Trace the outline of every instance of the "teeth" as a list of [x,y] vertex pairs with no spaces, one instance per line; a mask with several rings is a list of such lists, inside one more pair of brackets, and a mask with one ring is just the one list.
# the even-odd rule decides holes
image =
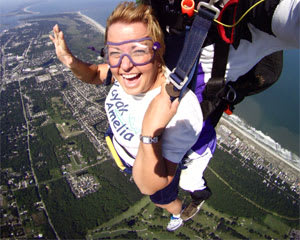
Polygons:
[[134,78],[138,76],[138,74],[130,74],[126,75],[122,75],[122,77],[126,79],[130,79]]

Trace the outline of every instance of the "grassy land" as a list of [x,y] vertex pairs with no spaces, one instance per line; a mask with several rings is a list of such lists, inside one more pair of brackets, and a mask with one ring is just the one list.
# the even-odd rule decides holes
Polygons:
[[[288,234],[290,228],[277,219],[274,222],[274,217],[268,215],[266,219],[266,225],[263,225],[250,218],[237,218],[230,216],[218,211],[206,204],[204,204],[202,210],[191,220],[185,223],[185,225],[173,233],[168,232],[164,229],[169,219],[169,215],[166,211],[161,211],[154,207],[147,197],[146,197],[122,214],[107,222],[94,230],[89,232],[87,239],[124,238],[131,236],[135,238],[150,239],[182,239],[180,238],[191,239],[203,238],[205,239],[217,236],[223,239],[243,239],[247,238],[254,239],[265,239],[269,236],[278,239],[283,239],[282,232]],[[136,235],[131,235],[133,231]]]
[[[186,222],[183,227],[171,233],[166,231],[165,228],[169,220],[169,214],[161,209],[155,207],[150,201],[147,196],[126,211],[107,222],[88,232],[87,239],[103,239],[108,238],[123,239],[127,238],[134,239],[210,239],[218,237],[222,239],[283,239],[287,238],[292,227],[287,224],[283,219],[267,212],[260,206],[254,202],[250,202],[245,196],[239,194],[223,179],[214,171],[207,170],[206,177],[210,183],[211,188],[214,193],[211,199],[204,203],[201,211],[192,219]],[[180,195],[186,202],[190,201],[189,197],[181,191]]]
[[70,137],[79,135],[80,134],[84,132],[81,130],[71,130],[77,125],[78,125],[77,121],[73,118],[71,113],[64,103],[61,97],[52,97],[51,99],[51,103],[52,109],[51,116],[53,120],[56,124],[56,126],[59,131],[61,136],[65,139]]

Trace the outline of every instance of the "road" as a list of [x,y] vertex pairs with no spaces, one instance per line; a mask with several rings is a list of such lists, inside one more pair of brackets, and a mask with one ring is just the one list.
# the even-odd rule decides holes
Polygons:
[[[27,117],[26,110],[26,108],[24,104],[22,89],[22,86],[20,78],[18,79],[19,89],[19,90],[21,101],[23,112],[24,117],[26,125],[27,133],[27,148],[28,156],[30,163],[31,169],[34,179],[36,188],[37,188],[38,195],[41,200],[45,213],[46,216],[48,220],[49,224],[53,230],[54,234],[55,232],[56,239],[60,239],[54,227],[50,218],[41,194],[40,193],[40,188],[38,182],[38,180],[35,173],[33,165],[32,157],[30,149],[30,123]],[[32,38],[28,46],[25,50],[23,54],[24,60],[25,60],[30,49],[31,45],[34,40]],[[24,61],[19,65],[19,76],[20,76],[23,69],[24,63]]]

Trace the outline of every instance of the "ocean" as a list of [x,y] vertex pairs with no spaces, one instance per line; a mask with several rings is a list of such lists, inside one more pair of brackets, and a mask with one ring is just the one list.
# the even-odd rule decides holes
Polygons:
[[17,20],[21,19],[25,17],[25,15],[20,15],[16,16],[13,12],[17,12],[27,7],[30,11],[45,15],[58,13],[69,12],[74,12],[81,11],[81,13],[86,15],[92,18],[104,26],[105,26],[107,18],[112,11],[117,5],[121,0],[63,0],[65,1],[57,0],[16,0],[9,2],[6,0],[0,0],[0,31],[8,27],[16,26]]
[[284,52],[284,60],[283,69],[280,78],[273,86],[258,94],[248,97],[236,107],[235,114],[244,120],[250,125],[260,130],[272,138],[282,146],[299,156],[299,89],[299,62],[300,50],[288,50]]
[[[272,87],[261,93],[247,98],[241,103],[237,105],[234,113],[255,128],[260,130],[264,133],[272,138],[282,146],[299,156],[299,64],[299,50],[289,50],[284,52],[284,64],[283,71],[279,80]],[[111,12],[120,1],[120,0],[26,0],[13,0],[15,1],[0,0],[0,31],[18,25],[18,20],[23,19],[25,15],[16,15],[17,12],[27,7],[26,9],[40,14],[49,14],[80,11],[84,14],[95,20],[105,27],[106,19]]]

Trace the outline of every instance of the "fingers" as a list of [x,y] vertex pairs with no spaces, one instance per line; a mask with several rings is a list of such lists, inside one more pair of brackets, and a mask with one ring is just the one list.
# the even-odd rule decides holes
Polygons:
[[52,35],[50,33],[49,37],[54,44],[54,39]]
[[56,24],[53,28],[53,29],[55,32],[59,32],[60,30],[58,24]]
[[58,39],[62,41],[64,41],[64,34],[61,30],[58,35]]
[[176,99],[172,102],[165,88],[165,83],[161,85],[161,91],[151,102],[145,114],[143,122],[143,133],[151,133],[150,135],[154,134],[152,133],[157,133],[157,131],[160,131],[165,128],[171,119],[173,118],[177,111],[179,104],[179,103],[178,99]]
[[177,109],[179,104],[179,100],[178,96],[174,101],[171,101],[170,95],[168,93],[166,87],[167,83],[165,81],[162,85],[161,92],[162,95],[167,98],[170,99],[172,107],[176,108]]
[[53,27],[53,35],[50,34],[49,37],[55,46],[56,50],[58,56],[62,56],[71,52],[69,51],[64,38],[64,34],[59,28],[57,24]]
[[165,94],[169,95],[168,94],[166,90],[166,87],[167,83],[165,82],[164,82],[161,87],[161,94],[165,95]]
[[161,87],[160,98],[159,102],[162,104],[167,105],[168,107],[169,115],[170,113],[173,117],[176,113],[179,105],[179,100],[177,97],[175,100],[171,101],[171,99],[166,89],[166,83],[163,83]]
[[55,38],[55,33],[54,28],[53,26],[53,31],[54,37],[50,34],[49,33],[49,37],[54,44]]
[[178,98],[176,98],[171,104],[171,112],[172,110],[175,114],[176,113],[178,108],[179,104],[180,103]]
[[51,35],[49,35],[49,37],[54,44],[57,43],[59,42],[57,41],[61,40],[59,39],[64,40],[63,32],[60,30],[58,24],[56,24],[53,28],[53,36]]
[[58,24],[57,24],[53,27],[53,31],[55,38],[57,38],[59,34],[60,30]]
[[165,82],[164,82],[161,87],[161,94],[165,97],[171,99],[171,98],[167,90],[167,85],[169,85]]

